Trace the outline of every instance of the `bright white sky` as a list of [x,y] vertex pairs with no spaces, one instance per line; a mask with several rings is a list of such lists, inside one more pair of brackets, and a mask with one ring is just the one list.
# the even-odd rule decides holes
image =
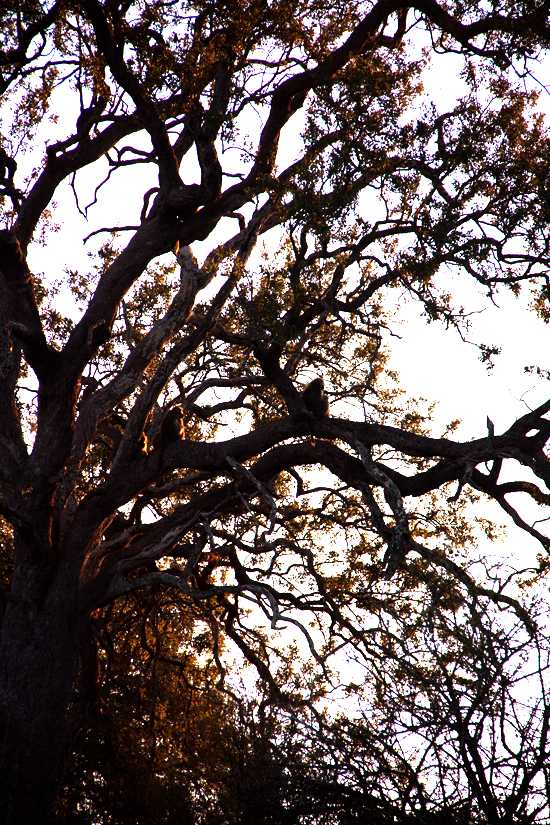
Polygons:
[[[401,306],[396,331],[401,337],[391,339],[392,356],[389,366],[399,372],[401,385],[409,395],[437,402],[434,417],[434,434],[439,434],[449,421],[459,418],[462,424],[455,437],[463,440],[485,436],[487,415],[491,418],[498,434],[507,428],[515,418],[541,403],[548,394],[548,383],[524,373],[524,365],[537,364],[549,368],[549,329],[527,310],[523,302],[503,295],[499,300],[500,309],[489,306],[480,289],[476,290],[470,278],[465,278],[461,288],[468,291],[456,301],[480,312],[472,317],[471,340],[482,341],[502,348],[502,354],[496,358],[494,369],[490,372],[480,361],[477,349],[464,343],[455,332],[435,323],[428,324],[413,302]],[[137,166],[124,172],[116,186],[108,186],[99,196],[99,205],[91,209],[88,223],[77,214],[70,188],[66,184],[56,199],[62,208],[54,211],[54,218],[64,221],[56,234],[50,234],[45,249],[37,246],[30,252],[30,264],[36,273],[44,272],[51,279],[59,278],[65,267],[86,271],[93,262],[86,255],[110,236],[101,235],[83,247],[83,238],[94,229],[104,226],[139,223],[143,192],[155,183],[153,167]],[[509,556],[519,568],[533,565],[541,548],[536,541],[512,525],[505,540],[492,546],[481,538],[480,549],[484,555]],[[441,62],[442,70],[433,71],[426,79],[426,88],[442,109],[449,107],[460,93],[460,58],[445,55]],[[284,646],[293,637],[307,660],[308,654],[305,640],[297,630],[284,621],[270,634]],[[300,119],[298,115],[284,132],[278,161],[283,168],[296,152],[293,140]],[[90,200],[99,177],[96,167],[78,176],[78,187],[82,206]],[[41,135],[48,144],[63,137],[75,121],[76,114],[72,111],[65,127],[62,119],[58,126],[51,124]],[[540,507],[532,507],[526,512],[527,496],[515,497],[524,517],[530,512],[532,521],[541,517]],[[484,514],[501,523],[507,519],[496,505],[484,507]],[[345,664],[345,679],[362,681],[361,669]],[[208,244],[196,244],[194,250],[200,261],[209,249]],[[225,222],[223,235],[217,233],[218,241],[237,228]],[[540,103],[550,115],[550,106],[547,97]],[[121,245],[131,236],[119,235]],[[254,672],[249,675],[255,685],[256,676]],[[253,133],[259,133],[255,122]],[[255,610],[252,623],[258,618]],[[269,626],[262,616],[261,623]],[[71,314],[69,305],[63,307]]]
[[[549,329],[531,313],[526,311],[525,303],[504,295],[498,299],[500,309],[488,305],[481,290],[477,291],[470,278],[465,278],[461,287],[465,291],[459,302],[480,312],[472,317],[470,339],[490,343],[502,348],[492,372],[480,363],[478,350],[462,342],[456,333],[421,317],[414,302],[401,306],[397,331],[402,338],[391,340],[392,356],[390,366],[399,372],[401,383],[407,394],[437,402],[434,421],[434,433],[441,431],[449,420],[460,418],[463,423],[456,437],[465,439],[483,436],[486,432],[486,416],[492,418],[497,433],[502,432],[518,416],[541,403],[548,394],[548,383],[525,373],[523,367],[531,363],[549,368]],[[152,166],[133,167],[120,177],[123,181],[99,194],[100,205],[91,209],[89,224],[77,214],[69,187],[65,186],[57,199],[63,210],[54,211],[54,220],[63,217],[63,224],[55,235],[50,235],[45,249],[36,246],[30,255],[30,263],[36,272],[46,272],[50,278],[58,278],[64,266],[86,271],[89,267],[88,250],[96,249],[96,239],[83,248],[82,240],[89,232],[101,226],[138,223],[143,191],[155,184]],[[452,106],[462,87],[459,77],[461,62],[458,56],[447,55],[437,59],[438,65],[425,78],[426,90],[441,109]],[[98,173],[96,167],[79,175],[78,186],[82,206],[88,202],[98,181]],[[278,160],[281,168],[295,155],[292,134],[300,121],[298,115],[284,133]],[[58,125],[49,124],[45,136],[48,143],[64,135],[63,117]],[[541,107],[550,115],[549,97],[541,98]],[[199,244],[195,250],[200,259],[207,244]],[[535,551],[540,548],[528,537],[522,537]],[[225,232],[236,231],[236,222],[233,226],[225,225]],[[68,123],[74,125],[75,113],[71,112]],[[538,74],[539,78],[547,74],[542,66]],[[109,235],[100,235],[98,241],[106,241]],[[120,235],[121,244],[130,235]],[[258,134],[258,125],[254,124],[253,134]]]
[[[481,312],[472,316],[470,340],[481,341],[503,348],[492,372],[480,363],[476,348],[462,344],[456,333],[446,331],[438,324],[428,324],[425,319],[420,321],[414,307],[403,311],[403,340],[394,347],[392,364],[399,370],[404,385],[413,393],[420,393],[431,399],[438,399],[438,409],[444,421],[457,416],[465,422],[459,433],[462,438],[478,437],[486,431],[486,415],[494,421],[497,434],[509,426],[515,418],[541,403],[548,397],[549,385],[523,372],[524,365],[538,364],[546,368],[550,367],[549,327],[526,310],[527,300],[518,300],[504,294],[497,298],[498,307],[488,305],[481,289],[477,290],[478,300],[471,301],[477,286],[468,278],[463,281],[463,304]],[[437,59],[438,68],[424,77],[425,89],[441,110],[451,105],[465,87],[460,79],[461,59],[456,54]],[[542,94],[539,105],[550,121],[550,95]],[[538,68],[537,77],[550,80],[550,59]]]
[[[497,307],[486,300],[481,287],[477,287],[470,278],[465,278],[460,287],[462,295],[453,290],[458,302],[477,312],[471,318],[471,327],[467,336],[470,341],[486,343],[502,348],[491,370],[481,363],[478,350],[462,341],[457,333],[420,316],[417,305],[410,303],[401,309],[401,340],[392,342],[391,366],[399,372],[401,384],[410,394],[437,401],[434,422],[442,427],[449,421],[459,417],[462,423],[455,436],[462,440],[481,437],[487,433],[486,417],[491,417],[497,434],[508,428],[515,419],[544,402],[550,394],[550,382],[525,372],[525,366],[534,364],[550,369],[550,329],[533,312],[529,312],[527,295],[519,300],[508,293],[497,296]],[[440,67],[425,77],[424,84],[437,106],[443,109],[452,105],[463,89],[459,76],[461,61],[457,55],[446,55],[437,61]],[[511,524],[507,530],[506,547],[520,565],[535,564],[536,554],[542,551],[539,543]],[[531,504],[525,495],[509,497],[511,502],[527,520],[541,519],[541,506]],[[540,106],[550,123],[550,95],[544,92],[540,99]],[[539,79],[550,80],[550,58],[536,72]],[[504,513],[495,505],[487,509],[500,522],[509,522]],[[502,478],[511,479],[518,465],[503,470]],[[514,478],[529,478],[528,471],[519,472]],[[484,550],[491,552],[486,540]]]

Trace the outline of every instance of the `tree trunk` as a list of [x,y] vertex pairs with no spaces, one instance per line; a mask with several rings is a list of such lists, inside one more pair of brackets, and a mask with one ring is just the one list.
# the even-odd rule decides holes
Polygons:
[[[27,581],[21,588],[14,587],[3,618],[0,659],[0,821],[5,825],[43,825],[53,821],[53,809],[62,774],[63,762],[69,734],[69,711],[78,659],[77,614],[68,577],[58,571],[41,604],[36,599],[37,588],[29,586],[29,580],[37,581],[36,569],[19,570],[19,578],[26,573]],[[35,592],[35,600],[27,599],[32,588]]]

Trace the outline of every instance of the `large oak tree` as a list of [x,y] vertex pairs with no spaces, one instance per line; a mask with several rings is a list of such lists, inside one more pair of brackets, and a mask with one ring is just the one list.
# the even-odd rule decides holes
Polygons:
[[[461,505],[474,492],[500,506],[508,518],[546,549],[549,541],[517,506],[527,496],[540,507],[550,503],[549,402],[523,415],[503,432],[488,429],[467,442],[433,432],[417,407],[401,402],[384,371],[393,306],[407,294],[417,300],[429,319],[460,328],[469,308],[457,307],[449,283],[460,278],[482,288],[491,300],[503,289],[520,298],[529,290],[533,311],[548,320],[549,142],[530,91],[538,57],[549,42],[548,2],[428,0],[189,2],[33,2],[5,4],[0,14],[0,86],[7,126],[1,137],[0,338],[0,493],[5,581],[0,674],[2,805],[8,823],[44,822],[53,806],[70,735],[78,718],[77,683],[93,679],[93,618],[123,596],[167,588],[203,606],[212,635],[228,638],[257,669],[276,699],[283,701],[267,633],[260,633],[258,616],[302,631],[320,668],[333,650],[349,644],[368,653],[366,618],[400,576],[444,597],[455,585],[516,615],[532,635],[537,628],[515,594],[473,576],[454,552],[467,533]],[[80,217],[92,223],[78,270],[46,259],[50,237],[59,222]],[[432,51],[440,72],[460,54],[465,91],[446,108],[430,104],[420,84]],[[323,374],[332,408],[327,417],[311,414],[301,393],[306,383]],[[163,416],[177,403],[184,410],[186,439],[168,443],[161,438]],[[82,192],[92,179],[92,196],[85,206]]]

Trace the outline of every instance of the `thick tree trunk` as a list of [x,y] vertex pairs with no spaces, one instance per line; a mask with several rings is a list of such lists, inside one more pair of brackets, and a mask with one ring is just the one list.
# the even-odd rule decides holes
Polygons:
[[[14,588],[14,594],[8,603],[3,622],[0,658],[0,821],[6,825],[43,825],[52,821],[52,812],[62,772],[69,731],[69,710],[78,660],[77,615],[71,590],[66,576],[59,575],[41,604],[26,600],[22,593],[29,593],[29,587]],[[33,571],[28,570],[29,579],[33,577]]]

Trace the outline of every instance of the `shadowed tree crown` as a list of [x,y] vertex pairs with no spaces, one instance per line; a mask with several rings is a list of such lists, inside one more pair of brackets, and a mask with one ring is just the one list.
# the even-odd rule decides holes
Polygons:
[[[283,627],[325,677],[336,649],[372,655],[367,627],[401,587],[411,614],[431,600],[468,599],[494,605],[535,635],[536,625],[517,592],[468,564],[475,536],[471,503],[489,500],[541,550],[541,571],[547,566],[543,510],[550,502],[549,401],[468,441],[431,426],[429,407],[403,395],[388,364],[396,318],[403,301],[416,301],[425,319],[465,334],[469,312],[504,295],[548,321],[549,142],[535,94],[540,59],[548,45],[548,2],[345,1],[155,2],[11,2],[0,11],[0,89],[4,117],[0,139],[0,503],[4,583],[0,701],[8,823],[28,822],[53,804],[71,726],[86,654],[97,655],[93,626],[106,610],[130,595],[168,593],[201,611],[215,655],[222,637],[253,665],[277,702],[307,701],[316,693],[280,678],[295,652],[274,644]],[[435,74],[449,80],[447,99],[432,96]],[[494,356],[490,341],[479,341],[482,358]]]

